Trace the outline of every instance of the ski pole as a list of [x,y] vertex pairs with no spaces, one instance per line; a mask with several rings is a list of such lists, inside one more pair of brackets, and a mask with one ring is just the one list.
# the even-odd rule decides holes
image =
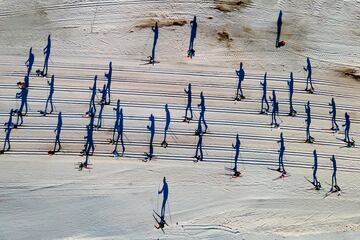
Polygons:
[[129,139],[125,133],[123,133],[124,136],[127,141],[129,141]]
[[172,221],[172,217],[170,209],[170,201],[168,201],[168,208],[171,225],[172,223],[173,225]]

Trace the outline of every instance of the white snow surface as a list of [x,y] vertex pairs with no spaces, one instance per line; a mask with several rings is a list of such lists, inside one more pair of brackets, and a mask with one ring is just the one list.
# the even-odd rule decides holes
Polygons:
[[[33,47],[35,62],[30,80],[29,101],[30,110],[22,126],[12,131],[12,150],[0,156],[0,239],[247,239],[360,239],[360,178],[359,147],[347,148],[343,142],[344,132],[334,133],[329,130],[331,126],[328,103],[334,96],[338,109],[337,117],[339,125],[344,123],[344,113],[349,112],[352,121],[350,134],[356,142],[360,142],[360,85],[358,80],[342,73],[349,70],[360,73],[360,2],[356,0],[343,1],[339,0],[254,0],[235,11],[226,13],[216,10],[214,0],[106,0],[47,0],[8,0],[0,2],[0,124],[6,123],[11,108],[17,108],[20,102],[14,98],[18,90],[16,83],[23,80],[29,47]],[[113,63],[112,104],[105,107],[103,128],[95,132],[95,154],[90,159],[94,169],[81,171],[74,170],[74,164],[85,159],[78,155],[83,146],[88,118],[81,117],[87,109],[94,74],[99,75],[98,88],[102,87],[109,60]],[[57,111],[63,112],[63,152],[49,157],[46,152],[53,147],[57,113],[42,118],[37,111],[44,108],[48,92],[47,79],[35,76],[35,70],[42,67],[44,57],[42,53],[48,34],[52,36],[52,50],[48,72],[55,75],[54,103]],[[268,96],[272,89],[276,89],[280,103],[281,128],[270,129],[270,115],[260,115],[260,85],[264,72],[268,72]],[[124,115],[126,154],[117,160],[111,154],[113,147],[105,141],[112,136],[116,99],[121,99]],[[203,162],[193,163],[197,138],[193,134],[197,124],[199,95],[202,90],[205,94],[209,132],[204,137],[205,158]],[[151,54],[152,36],[150,28],[135,27],[150,20],[186,19],[188,23],[183,26],[160,27],[157,56],[160,63],[153,66],[144,64],[147,56]],[[166,218],[169,224],[164,233],[154,228],[153,209],[158,210],[161,204],[161,197],[157,193],[166,175],[170,190]],[[267,169],[277,165],[279,132],[284,132],[286,149],[285,164],[290,176],[279,180],[279,173]],[[146,163],[142,162],[144,152],[148,151],[149,132],[145,129],[151,112],[156,117],[155,159]],[[243,86],[246,100],[234,103],[236,80],[235,71],[242,60],[247,75]],[[232,146],[237,132],[241,138],[240,178],[232,178],[227,168],[233,167],[233,151]],[[183,90],[190,81],[193,86],[193,106],[196,119],[188,124],[183,122],[186,99]],[[190,60],[186,56],[190,30],[189,21],[196,15],[198,19],[198,35],[195,41],[196,57]],[[332,172],[330,158],[332,154],[336,155],[338,167],[338,184],[343,190],[340,196],[334,194],[323,198],[330,187]],[[312,152],[315,148],[319,155],[318,178],[325,189],[316,192],[304,177],[312,178]],[[312,134],[316,140],[314,144],[305,143],[305,104],[310,99],[312,108]],[[304,90],[306,57],[312,58],[315,94],[307,94]],[[298,113],[297,117],[289,117],[287,81],[292,70],[295,81],[294,106]],[[171,130],[168,135],[169,148],[161,148],[165,117],[164,106],[168,102],[172,117]],[[275,49],[276,23],[279,9],[283,10],[283,39],[288,42],[285,47]],[[217,31],[227,31],[233,41],[223,42],[218,40]],[[1,145],[5,135],[3,129],[0,133]]]

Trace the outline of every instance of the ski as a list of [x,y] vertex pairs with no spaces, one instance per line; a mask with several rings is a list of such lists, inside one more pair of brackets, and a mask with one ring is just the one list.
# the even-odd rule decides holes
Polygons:
[[319,190],[322,189],[320,182],[318,182],[319,184],[317,187],[310,179],[305,176],[304,177],[307,181],[313,185],[315,190]]
[[281,174],[280,176],[272,180],[274,180],[285,179],[289,177],[291,175],[287,174]]
[[274,171],[282,173],[282,172],[279,168],[277,169],[268,167],[268,169]]
[[229,173],[224,174],[227,176],[231,176],[233,178],[242,177],[242,175],[240,171],[238,171],[234,172],[234,168],[226,167],[223,168],[227,171],[233,172],[231,173],[233,174]]
[[341,189],[340,191],[336,190],[332,191],[328,191],[323,198],[324,199],[331,195],[335,193],[338,193],[337,196],[341,196]]
[[[154,210],[153,209],[154,214],[161,219],[161,216]],[[164,224],[167,224],[165,225],[169,226],[165,220],[163,220]]]

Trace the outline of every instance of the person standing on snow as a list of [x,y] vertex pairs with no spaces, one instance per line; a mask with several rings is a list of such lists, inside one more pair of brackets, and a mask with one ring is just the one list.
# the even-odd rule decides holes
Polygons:
[[[267,79],[266,81],[267,76],[267,72],[265,72],[264,76],[264,80],[262,83],[260,80],[260,84],[262,87],[262,94],[261,105],[261,109],[260,114],[264,114],[268,112],[269,112],[269,104],[267,100],[266,94],[267,90]],[[266,108],[264,108],[264,103],[266,104]]]

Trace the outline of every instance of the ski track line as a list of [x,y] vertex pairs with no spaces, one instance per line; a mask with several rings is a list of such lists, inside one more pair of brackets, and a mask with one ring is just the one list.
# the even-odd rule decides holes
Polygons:
[[[203,77],[217,78],[233,79],[235,87],[235,81],[238,77],[234,74],[236,69],[234,69],[233,74],[226,72],[222,72],[198,71],[190,70],[186,72],[180,70],[162,68],[158,69],[150,69],[145,67],[141,67],[141,65],[137,67],[123,67],[125,66],[118,67],[113,65],[113,73],[121,72],[132,73],[156,74],[165,75],[186,76]],[[53,63],[51,67],[55,69],[78,70],[83,70],[108,71],[106,62],[102,66],[97,65],[93,65],[90,63],[85,66],[81,65],[63,63],[60,65],[56,65],[59,63]],[[320,85],[324,86],[339,87],[339,82],[335,80],[319,78],[313,78],[312,80],[314,85]],[[279,82],[283,83],[290,79],[289,75],[274,75],[268,74],[267,79],[269,83],[274,82]],[[245,79],[254,79],[263,80],[263,74],[255,74],[246,72]],[[18,64],[1,63],[0,61],[0,65],[10,66],[23,67],[25,73],[25,66]],[[306,78],[298,77],[294,76],[294,81],[298,80],[302,80],[303,84],[306,85]],[[341,87],[355,87],[350,83],[341,83]]]
[[[187,97],[184,93],[164,91],[159,91],[155,92],[148,90],[144,90],[140,92],[135,90],[128,90],[124,89],[112,88],[111,91],[112,95],[117,94],[135,96],[149,96],[166,97],[186,99]],[[87,89],[82,86],[75,86],[71,87],[67,85],[56,85],[56,92],[62,92],[85,93],[91,93],[91,90]],[[216,95],[206,94],[206,99],[212,101],[220,101],[235,102],[233,97],[223,97]],[[337,110],[346,110],[350,109],[353,111],[360,111],[360,108],[350,105],[337,104]],[[28,90],[40,91],[44,90],[48,91],[50,87],[43,86],[43,85],[31,84]],[[311,101],[311,106],[314,107],[324,108],[330,110],[329,104],[324,104],[320,102],[316,101]],[[261,103],[261,98],[251,98],[247,97],[246,100],[240,102],[249,103],[257,103],[259,106]],[[293,106],[299,106],[304,107],[307,101],[300,100],[296,98],[293,98]],[[1,89],[15,89],[13,84],[0,84],[3,88]],[[334,96],[331,94],[317,94],[313,96]],[[126,81],[121,82],[138,83],[137,81],[133,82],[130,80]],[[278,92],[284,92],[289,93],[285,90],[275,90]],[[153,83],[163,86],[165,85],[162,83]],[[203,88],[210,88],[210,86],[200,86]],[[297,95],[306,93],[301,92],[297,92]],[[141,84],[148,83],[150,81],[145,81]],[[172,84],[176,85],[185,86],[179,84]],[[98,96],[102,93],[97,92]],[[261,91],[260,89],[256,89],[256,91]],[[224,86],[219,88],[225,88]],[[250,90],[255,90],[253,89],[247,89]],[[195,86],[192,84],[193,88]],[[270,103],[272,101],[268,100]],[[288,102],[288,99],[285,100]]]
[[[14,137],[13,140],[14,143],[24,143],[35,142],[43,144],[52,144],[56,140],[53,138],[44,138]],[[241,147],[240,150],[241,153],[248,153],[269,154],[278,156],[278,149],[267,149],[251,148],[247,148]],[[233,148],[229,145],[230,146],[218,145],[214,145],[206,144],[203,148],[205,151],[211,151],[234,152]],[[312,159],[313,158],[313,154],[309,152],[296,151],[292,151],[286,150],[286,156],[293,156],[304,157]],[[190,144],[182,143],[181,146],[175,144],[171,144],[171,149],[177,149],[196,150],[196,144]],[[144,147],[148,147],[148,141],[138,141],[126,141],[124,146]],[[67,138],[62,138],[61,142],[65,144],[71,143],[75,143],[83,146],[86,140],[71,139]],[[346,161],[360,161],[357,157],[348,156],[344,155],[336,155],[337,159],[340,159]],[[101,145],[114,146],[114,145],[105,140],[101,139],[94,138],[95,145]],[[330,158],[332,154],[318,154],[318,158]],[[155,141],[154,145],[162,148],[160,142]],[[136,131],[133,132],[136,133]]]
[[[150,161],[164,160],[173,161],[183,161],[192,162],[195,164],[202,164],[200,163],[194,163],[194,158],[192,157],[170,154],[172,155],[154,154],[154,159]],[[275,160],[244,159],[243,159],[238,164],[254,165],[259,166],[278,166],[278,162]],[[203,161],[198,162],[211,163],[233,164],[234,162],[232,158],[226,157],[209,157],[205,156]],[[4,154],[17,155],[27,155],[31,154],[40,156],[41,155],[48,155],[46,151],[22,150],[13,150]],[[286,167],[293,168],[303,168],[308,169],[312,167],[312,164],[296,163],[289,161],[285,161]],[[134,153],[126,153],[125,156],[128,159],[132,158],[137,160],[144,159],[144,154]],[[360,172],[360,168],[352,167],[346,167],[338,166],[338,170],[345,172]],[[109,157],[113,158],[113,154],[106,152],[101,152],[97,151],[89,158],[96,157]],[[67,151],[67,153],[58,152],[56,155],[61,156],[76,156],[80,157],[79,153],[75,151],[73,152]],[[332,170],[332,168],[324,165],[321,169]]]
[[[242,121],[235,122],[223,120],[209,120],[207,122],[209,126],[233,126],[251,128],[259,128],[272,129],[268,123],[254,122],[240,122]],[[55,129],[57,125],[46,125],[44,124],[40,126],[28,126],[26,122],[19,129],[38,130],[46,130],[51,128]],[[282,125],[279,129],[291,131],[296,131],[304,133],[304,128],[299,126],[291,125]],[[66,130],[70,131],[77,130],[84,130],[86,126],[80,125],[76,125],[72,124],[68,125],[64,124],[62,130]],[[141,121],[148,122],[148,117],[139,117],[125,116],[124,119],[126,121]],[[316,128],[312,127],[310,132],[321,133],[326,132],[336,134],[329,129],[328,131],[321,128]],[[65,115],[64,113],[63,118],[70,119],[85,119],[80,115],[74,114],[75,116],[69,116],[69,114]],[[172,130],[172,132],[187,133],[189,129],[181,129],[177,128],[176,130]],[[39,114],[34,116],[30,115],[26,115],[26,119],[31,118],[42,118],[42,115]],[[114,117],[107,118],[105,114],[103,116],[103,121],[111,119],[115,121]],[[173,118],[172,122],[183,123],[182,119],[175,119]],[[102,127],[101,130],[107,130],[112,131],[113,127]],[[351,135],[354,136],[359,137],[360,134],[357,132],[351,132]],[[157,118],[157,123],[159,119],[164,123],[166,119],[162,118]],[[9,113],[2,113],[0,116],[6,117]],[[221,133],[231,133],[233,132],[224,131]],[[54,118],[57,118],[56,114],[51,116]],[[129,130],[132,128],[127,128],[125,129]]]
[[[227,108],[207,107],[206,112],[213,113],[217,113],[238,114],[240,115],[245,114],[256,115],[260,115],[258,111],[251,109],[247,109],[243,108],[239,109]],[[122,106],[134,108],[143,108],[145,107],[149,109],[164,109],[163,104],[153,103],[152,104],[146,103],[138,103],[122,101]],[[87,100],[71,99],[67,98],[66,100],[60,100],[56,98],[53,98],[53,102],[55,106],[59,103],[73,105],[88,105],[89,101]],[[45,103],[47,98],[32,97],[28,97],[29,102]],[[328,122],[330,121],[330,117],[325,117],[321,115],[316,114],[312,114],[311,118],[318,120],[324,120]],[[12,99],[11,96],[0,96],[0,101],[4,102],[8,101],[17,102],[17,99]],[[173,105],[170,107],[174,110],[184,110],[186,106],[177,105]],[[352,123],[355,124],[360,123],[360,119],[351,119]],[[284,113],[277,116],[284,117],[288,117],[288,113]],[[296,116],[304,118],[305,114],[300,113]],[[115,107],[117,106],[111,105],[107,105],[110,106]]]

